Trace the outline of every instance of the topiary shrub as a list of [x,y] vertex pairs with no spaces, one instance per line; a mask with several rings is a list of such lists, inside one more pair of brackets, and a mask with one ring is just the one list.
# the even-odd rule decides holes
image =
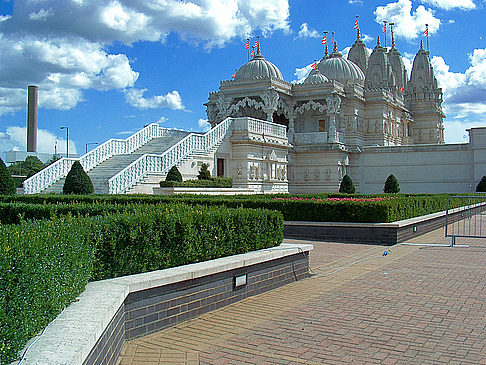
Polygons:
[[340,185],[339,192],[341,193],[354,194],[355,192],[355,188],[351,178],[346,174],[343,178]]
[[10,173],[7,169],[6,166],[1,158],[0,159],[0,194],[4,195],[8,195],[15,194],[16,190],[15,183]]
[[211,174],[208,168],[209,168],[209,165],[205,163],[203,163],[199,172],[198,177],[199,180],[210,180],[211,178]]
[[92,194],[94,193],[94,188],[91,180],[88,175],[84,170],[82,166],[79,161],[75,161],[66,177],[63,189],[63,194],[77,194],[81,195]]
[[383,191],[385,192],[383,193],[398,193],[400,190],[398,181],[394,175],[392,174],[390,174],[387,179],[385,183]]
[[182,182],[183,180],[182,176],[177,167],[174,165],[169,171],[167,174],[165,181],[169,181]]
[[486,176],[483,176],[479,183],[478,184],[476,188],[476,192],[486,192]]

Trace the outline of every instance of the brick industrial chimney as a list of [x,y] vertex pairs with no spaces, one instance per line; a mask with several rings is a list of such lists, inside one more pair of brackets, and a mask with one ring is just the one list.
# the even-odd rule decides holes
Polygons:
[[37,152],[37,115],[38,93],[38,87],[32,85],[28,87],[28,109],[27,132],[27,152]]

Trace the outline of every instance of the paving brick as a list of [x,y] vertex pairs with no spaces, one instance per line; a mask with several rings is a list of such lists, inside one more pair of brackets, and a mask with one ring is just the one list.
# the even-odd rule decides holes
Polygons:
[[[428,364],[463,363],[486,364],[486,287],[483,282],[486,275],[486,240],[470,239],[458,239],[458,244],[471,244],[469,248],[434,247],[398,245],[391,247],[391,254],[382,257],[384,248],[380,246],[323,242],[312,242],[314,246],[310,259],[313,276],[246,299],[153,334],[124,343],[120,364],[137,364],[137,350],[143,346],[157,353],[157,346],[176,352],[197,355],[201,364],[259,363],[300,364],[344,363],[397,364],[419,363]],[[443,228],[412,239],[411,243],[450,243],[450,238],[444,238]]]

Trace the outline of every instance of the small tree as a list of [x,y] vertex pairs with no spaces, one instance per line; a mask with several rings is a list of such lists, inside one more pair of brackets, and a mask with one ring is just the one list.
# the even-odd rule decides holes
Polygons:
[[398,193],[400,190],[398,181],[394,175],[392,174],[390,174],[387,179],[385,183],[383,191],[385,192],[383,193]]
[[211,175],[209,169],[209,165],[205,163],[203,163],[199,172],[198,177],[199,180],[209,180],[211,179]]
[[82,166],[79,161],[75,161],[66,177],[63,189],[63,194],[79,194],[81,195],[86,194],[90,194],[94,193],[94,188],[91,180],[88,175],[84,170]]
[[9,171],[8,171],[6,166],[1,158],[0,159],[0,194],[10,195],[16,193],[16,190],[15,183]]
[[483,176],[479,183],[478,184],[476,188],[476,192],[486,192],[486,176]]
[[169,171],[167,174],[165,181],[169,181],[182,182],[183,180],[183,178],[177,167],[174,165]]
[[342,193],[346,193],[351,194],[355,193],[355,188],[351,178],[346,174],[343,178],[340,185],[339,192]]

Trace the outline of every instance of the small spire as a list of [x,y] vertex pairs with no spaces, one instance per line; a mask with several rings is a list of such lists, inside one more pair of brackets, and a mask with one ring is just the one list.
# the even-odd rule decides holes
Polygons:
[[380,46],[380,38],[378,35],[377,40],[377,46]]
[[338,51],[337,46],[337,42],[334,42],[334,46],[333,51],[336,52]]
[[328,52],[328,47],[326,43],[325,50],[325,56],[327,57],[329,53]]
[[257,55],[261,55],[260,50],[260,45],[259,36],[257,36]]
[[396,47],[395,46],[395,42],[394,35],[393,26],[396,24],[394,23],[389,23],[391,32],[392,42],[392,48]]
[[423,50],[423,40],[421,40],[420,49]]
[[358,27],[357,32],[357,39],[359,40],[361,37],[360,33],[360,29]]

